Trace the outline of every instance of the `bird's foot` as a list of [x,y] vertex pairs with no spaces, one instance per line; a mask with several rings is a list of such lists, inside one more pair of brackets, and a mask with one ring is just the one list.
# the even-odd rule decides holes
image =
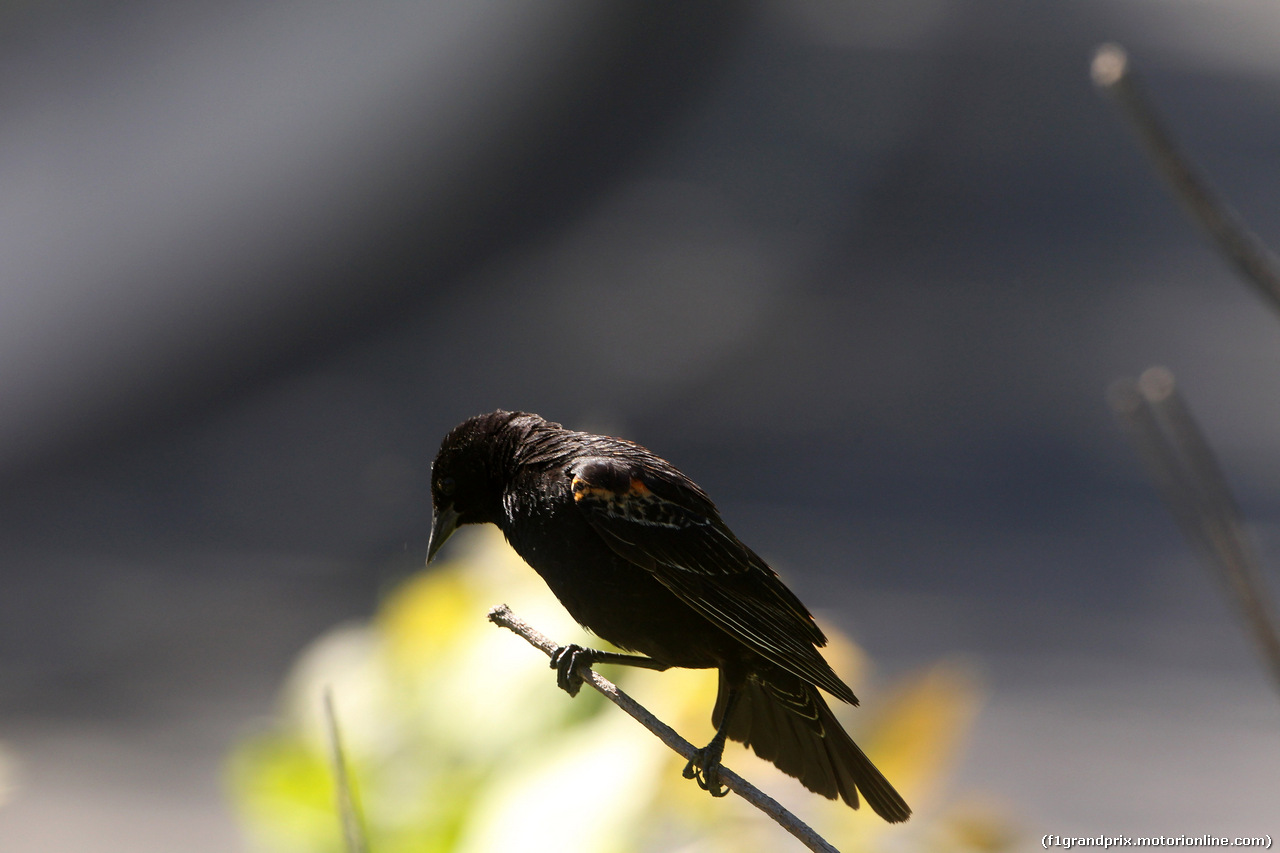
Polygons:
[[583,683],[583,678],[578,671],[580,666],[584,665],[590,668],[596,660],[597,651],[574,644],[558,646],[553,652],[550,659],[550,667],[557,670],[557,685],[571,696],[577,695]]
[[723,785],[720,774],[723,743],[713,743],[696,751],[683,770],[683,778],[694,779],[701,788],[707,791],[714,797],[724,797],[729,793],[729,789]]

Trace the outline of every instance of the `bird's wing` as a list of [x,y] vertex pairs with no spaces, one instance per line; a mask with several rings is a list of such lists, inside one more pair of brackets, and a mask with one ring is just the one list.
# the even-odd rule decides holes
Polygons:
[[694,484],[673,468],[607,456],[581,459],[569,469],[574,503],[614,552],[649,571],[689,606],[769,661],[844,700],[856,703],[851,690],[838,678],[815,648],[827,642],[806,608],[762,559],[737,539],[720,518],[711,501]]

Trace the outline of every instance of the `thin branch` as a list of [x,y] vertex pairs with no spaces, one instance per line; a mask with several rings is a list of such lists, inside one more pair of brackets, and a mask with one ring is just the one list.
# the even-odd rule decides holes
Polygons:
[[1178,394],[1173,375],[1165,368],[1150,368],[1135,382],[1123,380],[1112,387],[1111,402],[1152,474],[1158,488],[1184,534],[1204,562],[1228,590],[1275,681],[1280,688],[1280,635],[1258,558],[1245,531],[1241,513],[1215,457],[1183,398]]
[[[759,809],[816,853],[840,853],[833,846],[787,809],[741,777],[722,766],[720,780],[729,788]],[[613,684],[589,668],[582,667],[579,671],[585,682],[608,698],[634,718],[670,748],[686,759],[691,759],[696,751],[695,747]],[[488,615],[489,620],[518,634],[535,647],[549,656],[560,646],[521,620],[504,604],[493,608]]]
[[335,775],[337,805],[344,832],[348,853],[367,853],[366,836],[352,789],[344,752],[341,741],[331,688],[326,687],[323,696],[326,731],[330,744]]
[[1188,213],[1208,235],[1221,252],[1276,310],[1280,310],[1280,263],[1236,213],[1228,207],[1177,146],[1131,68],[1126,52],[1119,45],[1107,44],[1097,49],[1091,68],[1093,81],[1119,108],[1134,130],[1148,156]]

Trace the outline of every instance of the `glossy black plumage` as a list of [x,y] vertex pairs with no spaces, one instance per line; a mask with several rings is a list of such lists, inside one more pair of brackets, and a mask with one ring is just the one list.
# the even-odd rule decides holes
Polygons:
[[817,651],[827,641],[807,610],[767,564],[729,531],[708,495],[670,463],[629,441],[567,430],[536,415],[498,411],[463,422],[446,436],[432,469],[434,520],[428,561],[459,524],[495,523],[513,547],[542,576],[575,620],[613,644],[649,658],[601,654],[568,646],[558,658],[561,686],[575,693],[575,657],[663,669],[671,666],[720,669],[720,691],[712,717],[718,735],[686,772],[719,795],[718,768],[724,737],[741,741],[815,792],[859,806],[858,790],[878,814],[892,822],[906,820],[911,810],[838,724],[818,688],[855,705],[858,700]]

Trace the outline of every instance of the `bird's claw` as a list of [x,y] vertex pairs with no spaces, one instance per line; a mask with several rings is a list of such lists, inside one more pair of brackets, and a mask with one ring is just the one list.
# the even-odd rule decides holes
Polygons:
[[724,797],[729,793],[729,789],[722,783],[720,774],[721,768],[720,757],[708,755],[708,748],[703,748],[696,751],[683,770],[683,777],[687,779],[694,779],[701,789],[708,791],[713,797]]
[[583,678],[579,672],[579,667],[584,664],[589,668],[594,662],[594,651],[574,644],[568,644],[556,648],[553,652],[550,659],[550,667],[557,670],[557,685],[571,696],[577,695],[583,683]]

